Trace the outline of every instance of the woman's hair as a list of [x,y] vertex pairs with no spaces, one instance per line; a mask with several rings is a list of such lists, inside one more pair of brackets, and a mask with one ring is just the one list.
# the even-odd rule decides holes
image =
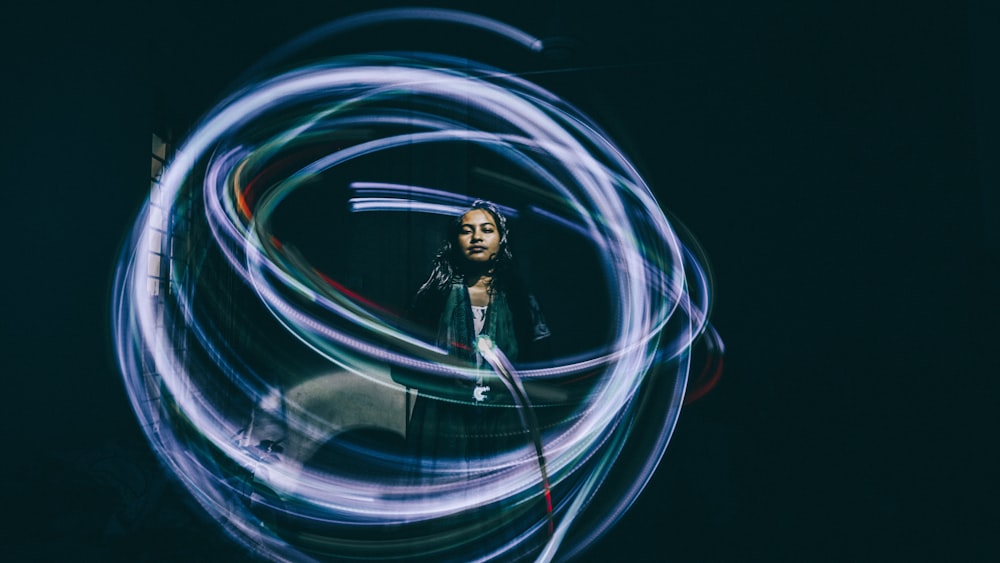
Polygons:
[[457,243],[462,224],[462,217],[470,211],[481,210],[491,215],[496,225],[500,238],[499,249],[490,264],[492,277],[491,292],[506,287],[513,273],[513,257],[509,248],[507,220],[496,205],[484,200],[476,200],[471,206],[448,222],[443,242],[433,260],[431,274],[420,288],[417,294],[432,290],[443,290],[453,283],[464,279],[469,263],[461,253]]

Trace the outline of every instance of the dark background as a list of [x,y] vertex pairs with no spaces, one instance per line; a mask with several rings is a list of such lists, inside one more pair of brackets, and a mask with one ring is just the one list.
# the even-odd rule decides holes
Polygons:
[[[561,2],[481,2],[476,9],[543,37],[568,36],[576,42],[559,64],[570,72],[552,81],[559,93],[604,124],[629,153],[660,198],[701,240],[716,275],[715,323],[727,344],[726,371],[715,391],[683,411],[674,440],[655,479],[623,521],[591,551],[589,560],[986,560],[996,555],[995,411],[1000,268],[998,8],[986,2]],[[238,561],[246,558],[193,510],[181,490],[161,474],[133,420],[112,356],[108,322],[110,280],[118,249],[148,186],[150,132],[170,124],[179,135],[242,71],[282,42],[334,17],[383,5],[375,2],[193,4],[172,2],[137,7],[43,6],[9,8],[3,23],[3,223],[5,227],[1,372],[5,380],[5,498],[4,555],[19,561]]]

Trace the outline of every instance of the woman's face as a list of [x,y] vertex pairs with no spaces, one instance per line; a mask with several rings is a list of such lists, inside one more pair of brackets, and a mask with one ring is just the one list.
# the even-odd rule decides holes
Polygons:
[[500,236],[496,223],[491,214],[481,209],[473,209],[462,216],[459,230],[458,241],[459,248],[463,256],[471,262],[484,263],[494,259],[499,252]]

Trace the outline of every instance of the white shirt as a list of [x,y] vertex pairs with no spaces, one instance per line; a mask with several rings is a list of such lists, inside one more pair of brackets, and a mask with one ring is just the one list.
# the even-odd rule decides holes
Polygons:
[[475,334],[478,336],[484,328],[487,306],[472,306]]

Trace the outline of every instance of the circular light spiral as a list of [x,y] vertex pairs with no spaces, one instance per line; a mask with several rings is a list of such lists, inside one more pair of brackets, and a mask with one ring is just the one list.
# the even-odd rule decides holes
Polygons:
[[[704,335],[717,350],[722,343],[708,324],[710,283],[699,248],[664,212],[627,157],[596,124],[570,104],[533,83],[490,66],[439,54],[408,51],[335,57],[274,73],[241,86],[205,117],[176,152],[134,225],[116,272],[113,299],[116,352],[132,405],[156,453],[206,510],[232,535],[258,554],[278,560],[414,560],[563,559],[577,554],[607,530],[633,502],[661,459],[683,403],[693,342]],[[603,343],[544,364],[513,365],[496,349],[483,354],[524,401],[498,408],[553,409],[561,415],[531,429],[536,446],[469,461],[441,461],[414,482],[402,468],[413,462],[403,450],[377,441],[342,445],[338,466],[317,468],[306,461],[322,444],[344,431],[376,425],[363,414],[352,423],[338,418],[362,396],[375,410],[406,404],[410,395],[390,377],[394,370],[410,370],[442,381],[475,380],[478,370],[454,361],[426,340],[388,304],[368,298],[315,266],[305,254],[283,240],[278,226],[293,200],[309,190],[326,190],[344,202],[350,218],[458,215],[474,197],[429,184],[438,178],[414,172],[409,183],[380,175],[380,166],[406,151],[435,150],[473,150],[495,165],[478,170],[494,182],[492,199],[510,216],[560,231],[592,250],[608,293],[613,336]],[[280,54],[333,34],[383,22],[441,21],[491,32],[536,52],[544,42],[482,16],[444,10],[388,10],[349,18],[321,28]],[[280,439],[257,440],[266,424],[280,425]],[[504,527],[504,534],[483,533],[491,524]]]

